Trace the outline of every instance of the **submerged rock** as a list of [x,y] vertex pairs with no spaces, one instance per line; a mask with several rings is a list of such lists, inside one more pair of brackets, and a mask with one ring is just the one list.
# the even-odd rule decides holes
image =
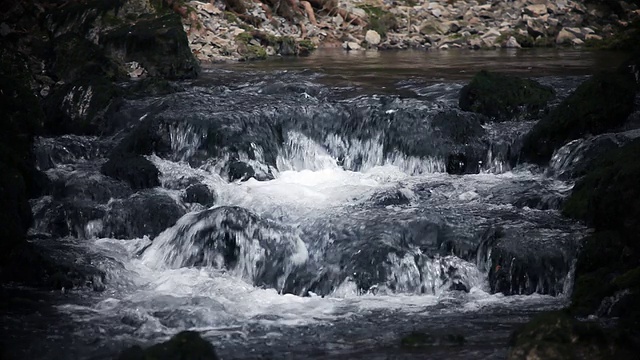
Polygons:
[[542,165],[549,161],[554,151],[569,141],[588,135],[598,135],[619,127],[625,122],[634,109],[636,86],[635,82],[628,74],[612,73],[605,73],[596,75],[582,83],[574,92],[534,126],[530,133],[526,136],[522,150],[522,160]]
[[459,105],[462,110],[476,112],[487,116],[496,121],[506,121],[521,118],[535,118],[543,110],[554,95],[554,91],[549,87],[541,85],[535,81],[486,71],[482,71],[475,75],[469,84],[461,89],[459,101]]
[[465,342],[464,336],[457,334],[432,334],[415,331],[401,338],[401,346],[404,347],[415,348],[435,346],[462,346]]
[[609,334],[596,323],[578,321],[565,312],[550,312],[538,316],[522,328],[514,333],[511,340],[511,348],[508,359],[512,360],[527,359],[548,359],[552,360],[571,359],[589,359],[600,360],[619,358],[631,358],[629,353],[619,351],[611,346],[613,342],[610,338]]
[[122,352],[117,359],[120,360],[180,360],[217,360],[219,359],[212,344],[202,338],[199,333],[192,331],[182,331],[174,336],[168,341],[154,345],[144,350],[138,346],[134,346]]

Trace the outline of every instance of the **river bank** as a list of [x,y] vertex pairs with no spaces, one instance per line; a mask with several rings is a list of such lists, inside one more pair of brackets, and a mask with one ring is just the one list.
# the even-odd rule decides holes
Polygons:
[[291,1],[286,3],[289,10],[273,10],[268,1],[236,2],[218,0],[209,2],[191,1],[184,4],[187,14],[183,19],[193,53],[202,63],[263,59],[269,56],[305,55],[314,48],[342,48],[349,51],[404,49],[445,50],[456,48],[483,49],[531,47],[612,47],[630,25],[640,17],[637,3],[559,0],[550,2],[534,0],[498,1],[457,1],[447,0],[427,1],[333,0]]

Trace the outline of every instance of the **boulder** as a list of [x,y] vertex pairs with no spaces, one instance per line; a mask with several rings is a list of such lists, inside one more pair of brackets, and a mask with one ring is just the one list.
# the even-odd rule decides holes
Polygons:
[[119,180],[127,182],[133,189],[142,189],[160,186],[159,176],[159,172],[154,164],[143,156],[130,154],[123,155],[114,155],[100,168],[103,174]]
[[563,28],[560,31],[556,37],[556,44],[571,44],[573,40],[577,38],[575,34]]
[[525,7],[523,11],[525,14],[534,17],[539,17],[547,14],[548,12],[547,6],[543,4],[533,4],[535,5],[530,5]]
[[215,196],[213,192],[209,188],[209,187],[203,184],[193,184],[185,189],[185,193],[182,200],[186,203],[197,203],[202,205],[206,207],[210,207],[214,204],[215,200]]
[[554,96],[554,92],[550,87],[544,86],[532,80],[485,71],[481,71],[474,76],[469,84],[461,89],[459,103],[460,108],[466,111],[473,111],[487,116],[494,121],[506,121],[521,118],[535,118],[546,106],[548,101]]
[[381,36],[374,30],[368,30],[365,35],[365,41],[369,44],[373,46],[378,45],[381,41]]
[[130,62],[135,61],[141,65],[150,76],[159,76],[174,80],[198,77],[200,70],[199,65],[191,52],[186,34],[183,29],[180,17],[176,14],[170,14],[159,17],[142,17],[135,24],[122,26],[101,36],[100,42],[111,56],[123,62]]
[[107,208],[105,217],[103,221],[103,228],[100,234],[101,236],[122,239],[140,238],[146,235],[152,239],[166,229],[174,225],[178,219],[186,213],[186,209],[170,196],[162,190],[146,190],[135,194],[126,199],[112,201]]
[[508,360],[541,359],[557,360],[564,359],[607,359],[620,358],[620,354],[612,350],[610,346],[611,342],[606,332],[596,322],[582,322],[575,319],[566,312],[558,311],[539,315],[513,334],[511,340],[511,348],[508,356]]
[[554,151],[569,141],[588,135],[598,135],[619,127],[625,122],[634,109],[636,86],[631,76],[621,73],[603,73],[594,76],[584,82],[567,98],[534,126],[525,138],[522,151],[522,160],[538,164],[546,164],[550,159]]
[[145,349],[138,346],[134,346],[122,352],[117,360],[147,360],[151,359],[160,360],[173,360],[177,359],[192,360],[218,360],[214,346],[202,338],[199,333],[192,331],[182,331],[165,342],[157,344]]

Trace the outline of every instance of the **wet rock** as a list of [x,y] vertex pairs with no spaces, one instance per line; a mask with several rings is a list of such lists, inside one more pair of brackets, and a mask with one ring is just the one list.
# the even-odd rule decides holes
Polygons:
[[432,334],[415,331],[401,338],[401,347],[415,348],[435,346],[462,346],[465,342],[464,336],[457,334]]
[[462,89],[460,93],[459,104],[460,108],[466,111],[473,111],[487,116],[496,121],[514,120],[520,117],[527,118],[535,117],[545,108],[547,103],[553,96],[553,90],[534,81],[485,71],[482,71],[475,75],[471,82]]
[[189,43],[180,18],[177,14],[170,14],[159,17],[140,18],[135,24],[122,26],[101,36],[100,42],[110,54],[124,62],[136,61],[152,76],[159,76],[169,79],[177,79],[195,78],[200,73],[200,68],[189,47]]
[[257,286],[265,286],[273,288],[282,287],[282,282],[288,269],[293,270],[307,260],[306,248],[297,234],[286,227],[261,218],[244,208],[222,206],[187,215],[182,218],[172,227],[156,238],[151,246],[144,251],[143,258],[147,261],[162,266],[168,266],[173,268],[188,267],[213,267],[219,269],[225,269],[236,276],[244,278]]
[[343,48],[346,50],[351,50],[353,51],[362,50],[362,48],[358,43],[354,42],[347,42],[343,43]]
[[142,156],[138,155],[114,155],[100,168],[102,173],[113,178],[127,182],[133,189],[142,189],[160,186],[159,176],[159,172],[155,165],[150,161]]
[[634,139],[640,137],[640,130],[632,130],[625,132],[604,134],[582,139],[573,140],[562,147],[555,152],[549,164],[548,174],[564,180],[572,179],[580,177],[586,174],[594,161],[610,151],[625,145]]
[[573,93],[534,126],[525,139],[522,151],[522,159],[537,164],[547,164],[554,151],[569,141],[588,135],[597,135],[619,127],[625,122],[634,109],[636,87],[634,82],[629,75],[617,73],[602,73],[594,76],[580,85]]
[[105,214],[104,209],[89,201],[83,201],[64,200],[60,201],[53,201],[37,209],[34,214],[34,230],[48,234],[54,238],[61,238],[69,236],[79,238],[90,238],[94,235],[91,229],[86,226],[92,221],[101,220]]
[[44,105],[47,121],[44,128],[47,134],[58,135],[66,134],[93,135],[102,133],[107,127],[109,106],[116,103],[119,92],[117,88],[111,81],[104,77],[88,77],[54,88],[45,101]]
[[547,210],[552,209],[557,210],[561,208],[564,200],[565,194],[559,191],[550,190],[548,185],[546,186],[537,182],[524,182],[509,183],[498,185],[488,190],[491,194],[489,201],[498,204],[510,204],[520,208],[527,207],[531,209]]
[[122,80],[127,76],[124,67],[106,55],[102,48],[85,38],[75,34],[66,34],[57,38],[54,43],[54,53],[55,55],[52,66],[52,71],[58,79],[67,83],[71,83],[88,78],[104,78],[110,80]]
[[209,188],[209,187],[203,184],[195,184],[191,185],[185,189],[185,193],[183,197],[184,202],[189,203],[197,203],[202,205],[206,207],[210,207],[214,204],[215,200],[215,196]]
[[512,335],[511,348],[508,359],[512,360],[521,359],[565,359],[569,358],[586,359],[603,359],[619,358],[622,354],[612,351],[610,347],[611,342],[608,338],[607,333],[596,323],[578,321],[565,312],[550,312],[538,316]]
[[579,236],[574,234],[558,234],[550,235],[549,231],[531,224],[521,223],[517,225],[512,223],[509,227],[498,225],[491,227],[482,235],[482,239],[476,250],[478,266],[487,270],[491,292],[509,295],[537,293],[541,294],[558,295],[564,292],[565,282],[568,278],[572,262],[577,252],[579,240]]
[[91,201],[100,204],[106,204],[110,199],[128,197],[132,192],[130,187],[123,183],[99,173],[94,173],[78,171],[74,171],[68,174],[57,174],[50,172],[49,176],[53,178],[50,194],[56,199],[64,199],[86,201]]
[[246,163],[241,161],[231,161],[229,165],[228,173],[229,181],[233,181],[237,180],[244,181],[248,180],[250,178],[255,177],[256,174],[254,169]]
[[150,359],[163,360],[185,359],[186,360],[217,360],[219,359],[212,344],[202,338],[199,333],[192,331],[183,331],[174,336],[169,341],[154,345],[146,349],[136,346],[130,348],[122,352],[117,360],[146,360]]
[[175,201],[176,200],[162,191],[156,190],[147,190],[135,194],[126,199],[119,200],[115,200],[109,203],[104,221],[103,230],[100,232],[106,237],[112,237],[122,239],[140,238],[146,235],[153,238],[166,229],[174,225],[178,219],[186,213],[186,209]]

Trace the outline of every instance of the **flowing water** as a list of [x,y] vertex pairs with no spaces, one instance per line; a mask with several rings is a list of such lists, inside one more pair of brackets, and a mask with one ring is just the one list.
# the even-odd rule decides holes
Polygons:
[[[363,53],[321,52],[311,58],[211,67],[196,81],[182,83],[179,93],[127,100],[114,116],[123,125],[111,134],[100,137],[67,136],[37,139],[38,164],[58,186],[53,194],[33,201],[35,221],[30,240],[61,261],[100,270],[91,283],[93,289],[43,293],[20,288],[3,290],[21,298],[3,316],[3,334],[10,357],[36,359],[112,359],[125,345],[156,343],[184,329],[196,329],[215,345],[222,359],[408,359],[415,358],[490,359],[506,357],[509,332],[537,312],[563,306],[570,291],[572,266],[584,227],[562,218],[557,209],[573,184],[546,176],[544,170],[517,162],[518,141],[534,121],[489,122],[458,109],[457,96],[466,79],[482,67],[532,76],[556,89],[555,104],[596,69],[617,65],[615,55],[565,51],[512,52]],[[132,126],[146,123],[162,144],[148,157],[160,171],[161,187],[138,191],[100,174],[99,169],[112,149],[129,136]],[[412,331],[424,331],[434,338],[434,345],[416,349],[400,347],[400,338]],[[447,334],[465,337],[464,345],[447,342]],[[188,197],[188,188],[205,191],[203,196]]]

